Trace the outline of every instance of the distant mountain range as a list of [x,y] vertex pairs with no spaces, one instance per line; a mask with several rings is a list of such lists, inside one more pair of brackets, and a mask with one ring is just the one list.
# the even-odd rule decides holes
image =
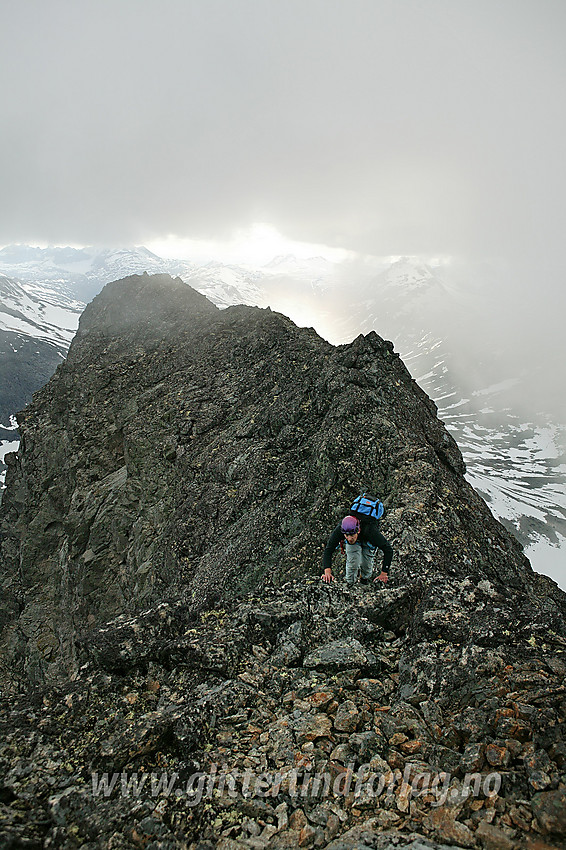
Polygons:
[[18,445],[13,415],[31,399],[31,394],[48,380],[68,348],[85,305],[107,283],[134,273],[166,273],[180,277],[220,307],[238,303],[272,308],[290,316],[299,325],[309,324],[336,345],[373,330],[392,341],[415,379],[436,402],[442,418],[460,446],[468,467],[467,478],[487,501],[495,515],[517,535],[537,568],[566,585],[566,577],[560,566],[566,552],[566,467],[564,426],[544,410],[518,411],[516,403],[525,376],[508,371],[496,329],[486,327],[479,306],[486,301],[477,295],[481,282],[475,281],[473,294],[449,266],[409,258],[337,265],[321,257],[302,261],[292,256],[278,257],[260,268],[212,263],[200,265],[184,260],[161,258],[142,247],[127,249],[31,248],[27,246],[10,246],[0,251],[0,351],[3,379],[0,394],[0,460]]

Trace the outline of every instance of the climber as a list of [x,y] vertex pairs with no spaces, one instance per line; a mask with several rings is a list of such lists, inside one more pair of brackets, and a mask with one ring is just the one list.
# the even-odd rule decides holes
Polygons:
[[383,551],[384,555],[381,572],[373,581],[386,583],[388,579],[388,570],[393,557],[393,549],[391,545],[379,530],[378,523],[373,519],[361,520],[348,514],[334,530],[329,538],[323,554],[323,565],[324,571],[321,578],[325,583],[334,581],[331,566],[332,556],[337,547],[345,542],[346,560],[346,585],[353,586],[360,572],[360,580],[362,584],[370,584],[373,575],[375,555],[378,548]]

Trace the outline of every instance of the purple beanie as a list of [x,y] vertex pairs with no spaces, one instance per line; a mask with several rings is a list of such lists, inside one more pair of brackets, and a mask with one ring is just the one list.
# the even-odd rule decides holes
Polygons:
[[360,526],[359,521],[356,517],[350,515],[343,518],[341,525],[341,529],[343,533],[354,534],[360,530]]

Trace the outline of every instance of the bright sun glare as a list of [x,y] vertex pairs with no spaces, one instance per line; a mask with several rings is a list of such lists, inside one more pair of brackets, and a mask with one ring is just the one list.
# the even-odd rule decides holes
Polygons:
[[314,243],[308,243],[287,239],[272,226],[264,223],[256,223],[246,230],[237,230],[230,240],[222,242],[215,240],[200,240],[180,237],[172,235],[146,243],[149,250],[162,257],[187,259],[197,263],[203,263],[212,261],[259,266],[266,264],[276,257],[290,254],[301,259],[307,259],[316,256],[320,256],[332,261],[339,262],[345,259],[350,253],[344,250]]

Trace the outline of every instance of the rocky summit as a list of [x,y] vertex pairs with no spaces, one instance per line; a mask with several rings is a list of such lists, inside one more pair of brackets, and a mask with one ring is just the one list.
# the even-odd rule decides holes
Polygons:
[[[221,311],[178,279],[141,274],[110,284],[86,308],[66,361],[18,418],[22,439],[19,454],[8,456],[7,489],[0,509],[2,598],[0,612],[0,847],[224,850],[319,847],[332,850],[466,848],[541,850],[566,844],[566,595],[549,579],[534,573],[522,550],[466,481],[460,451],[437,417],[435,405],[415,383],[390,344],[373,332],[338,348],[271,310],[236,306]],[[329,533],[361,490],[379,494],[386,506],[381,528],[396,550],[388,583],[345,587],[339,553],[335,557],[336,583],[320,582],[322,551]]]

